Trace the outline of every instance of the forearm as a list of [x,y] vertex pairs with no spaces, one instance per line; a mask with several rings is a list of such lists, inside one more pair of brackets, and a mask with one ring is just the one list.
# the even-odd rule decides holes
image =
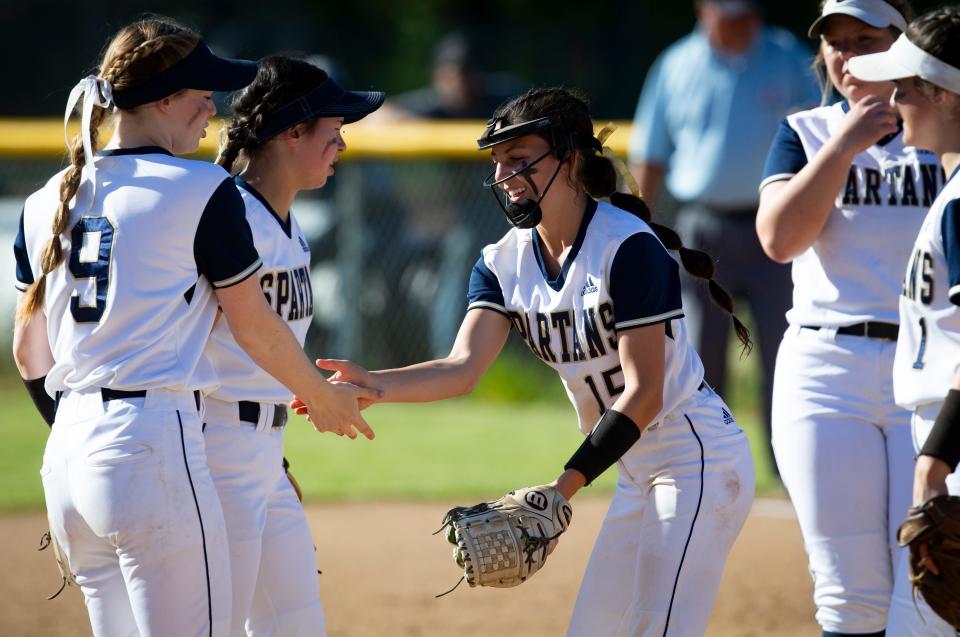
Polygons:
[[783,263],[788,262],[807,250],[818,238],[835,204],[836,196],[845,184],[853,156],[850,152],[844,150],[832,139],[803,169],[789,180],[768,185],[761,194],[761,200],[757,218],[757,233],[765,251],[773,260]]
[[266,309],[252,308],[248,311],[232,317],[225,315],[234,338],[253,361],[291,391],[299,395],[310,395],[325,381],[311,360],[307,357],[295,336],[281,318],[264,305]]
[[447,357],[395,369],[375,371],[371,372],[373,383],[384,392],[382,400],[386,402],[430,402],[469,394],[483,372],[470,369],[467,360],[451,357]]

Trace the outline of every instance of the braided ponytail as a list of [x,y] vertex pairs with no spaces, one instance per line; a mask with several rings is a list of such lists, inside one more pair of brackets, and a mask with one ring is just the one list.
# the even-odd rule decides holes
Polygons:
[[[170,20],[159,18],[153,18],[137,22],[122,29],[112,40],[105,54],[98,76],[115,90],[121,90],[142,82],[185,57],[199,41],[199,36]],[[18,310],[18,318],[26,319],[34,315],[44,304],[47,275],[64,262],[65,258],[62,236],[69,226],[71,205],[80,187],[86,161],[82,130],[71,141],[68,148],[71,165],[62,176],[59,191],[59,202],[51,224],[52,235],[42,252],[40,259],[41,275],[27,290],[25,299]],[[92,152],[96,153],[100,148],[99,129],[109,113],[106,108],[95,105],[90,116],[89,131]]]
[[715,272],[715,264],[710,255],[702,251],[685,247],[680,237],[673,229],[653,221],[649,208],[643,200],[633,195],[613,191],[609,196],[610,203],[644,220],[668,250],[677,251],[682,265],[687,272],[693,276],[707,280],[710,294],[713,302],[730,314],[738,338],[742,345],[744,354],[748,354],[753,346],[747,327],[735,316],[733,301],[729,294],[713,279]]
[[[216,162],[231,174],[235,174],[235,164],[241,155],[247,160],[254,156],[269,140],[260,139],[259,135],[265,121],[279,109],[309,92],[324,82],[328,77],[326,72],[302,59],[291,55],[276,54],[258,60],[258,72],[254,81],[234,96],[230,106],[231,120],[222,137],[222,143]],[[308,128],[315,123],[316,118],[306,121]]]

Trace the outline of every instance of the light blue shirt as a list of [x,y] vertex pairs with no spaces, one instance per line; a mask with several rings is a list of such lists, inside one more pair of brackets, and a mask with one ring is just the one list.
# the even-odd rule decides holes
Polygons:
[[779,28],[763,27],[750,51],[735,57],[719,53],[711,47],[705,34],[700,28],[673,44],[660,55],[649,71],[636,112],[630,146],[630,161],[662,165],[667,168],[666,185],[671,194],[680,201],[695,201],[718,207],[743,207],[755,205],[757,188],[768,149],[780,122],[787,113],[815,106],[819,100],[819,90],[810,67],[812,53],[790,33]]

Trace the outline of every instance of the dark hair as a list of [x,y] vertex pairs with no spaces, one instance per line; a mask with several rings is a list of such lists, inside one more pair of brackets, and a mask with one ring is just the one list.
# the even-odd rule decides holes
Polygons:
[[617,192],[617,172],[611,161],[600,153],[601,145],[595,137],[587,100],[576,91],[557,87],[531,90],[501,105],[494,114],[493,119],[502,121],[502,127],[547,116],[560,121],[560,127],[535,132],[555,148],[553,154],[562,161],[572,161],[578,168],[573,176],[574,184],[595,199],[608,198],[612,204],[639,217],[645,221],[668,250],[678,251],[682,266],[693,276],[707,280],[712,300],[731,315],[737,335],[747,353],[753,348],[749,332],[734,314],[733,302],[730,296],[713,278],[715,270],[713,259],[705,252],[684,247],[681,238],[673,229],[652,221],[652,213],[640,197]]
[[[826,104],[829,97],[835,88],[832,85],[827,72],[825,62],[822,51],[822,45],[818,45],[816,51],[812,64],[812,69],[821,90],[822,100],[822,104]],[[905,21],[909,24],[913,18],[914,12],[911,6],[907,0],[883,0],[895,9],[904,17]],[[901,31],[895,26],[889,26],[888,28],[895,37],[899,37]],[[819,7],[821,15],[823,9],[828,0],[821,0]]]
[[[327,80],[328,73],[303,59],[290,54],[276,54],[265,57],[258,61],[258,71],[254,81],[234,96],[230,105],[231,121],[225,132],[225,140],[215,161],[229,172],[233,172],[234,164],[241,152],[249,159],[269,140],[258,140],[258,134],[265,120],[279,109],[309,92]],[[314,126],[317,117],[304,121],[308,128]]]
[[916,19],[908,25],[907,34],[910,41],[930,55],[955,68],[960,68],[960,7],[954,6],[947,6],[926,13]]
[[[150,17],[135,22],[123,28],[115,34],[104,52],[98,75],[110,83],[114,91],[120,91],[142,83],[186,57],[201,40],[198,34],[166,17]],[[25,300],[19,311],[20,317],[30,317],[44,304],[46,275],[63,262],[64,256],[60,235],[66,231],[69,221],[70,203],[79,189],[85,158],[81,132],[74,136],[68,147],[71,165],[61,179],[59,204],[52,221],[52,236],[41,254],[40,262],[42,274],[27,291]],[[90,121],[90,136],[93,153],[99,149],[99,128],[108,114],[107,109],[94,105]]]

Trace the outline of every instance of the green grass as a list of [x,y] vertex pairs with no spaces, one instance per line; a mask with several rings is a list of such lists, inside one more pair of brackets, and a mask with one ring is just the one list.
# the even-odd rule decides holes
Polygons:
[[[509,349],[482,381],[471,397],[426,405],[376,405],[364,413],[377,435],[376,441],[346,439],[316,433],[304,419],[294,418],[287,430],[288,459],[308,498],[346,500],[425,498],[462,502],[493,497],[514,487],[551,481],[581,440],[575,414],[555,374],[526,353]],[[44,506],[39,471],[47,430],[19,382],[8,374],[0,374],[0,511],[34,509]],[[741,361],[734,355],[731,389],[727,397],[737,419],[752,441],[761,440],[762,430],[757,398],[757,357]],[[756,441],[753,445],[759,492],[769,492],[781,488],[771,473]],[[609,493],[614,484],[616,471],[610,470],[590,490]]]

